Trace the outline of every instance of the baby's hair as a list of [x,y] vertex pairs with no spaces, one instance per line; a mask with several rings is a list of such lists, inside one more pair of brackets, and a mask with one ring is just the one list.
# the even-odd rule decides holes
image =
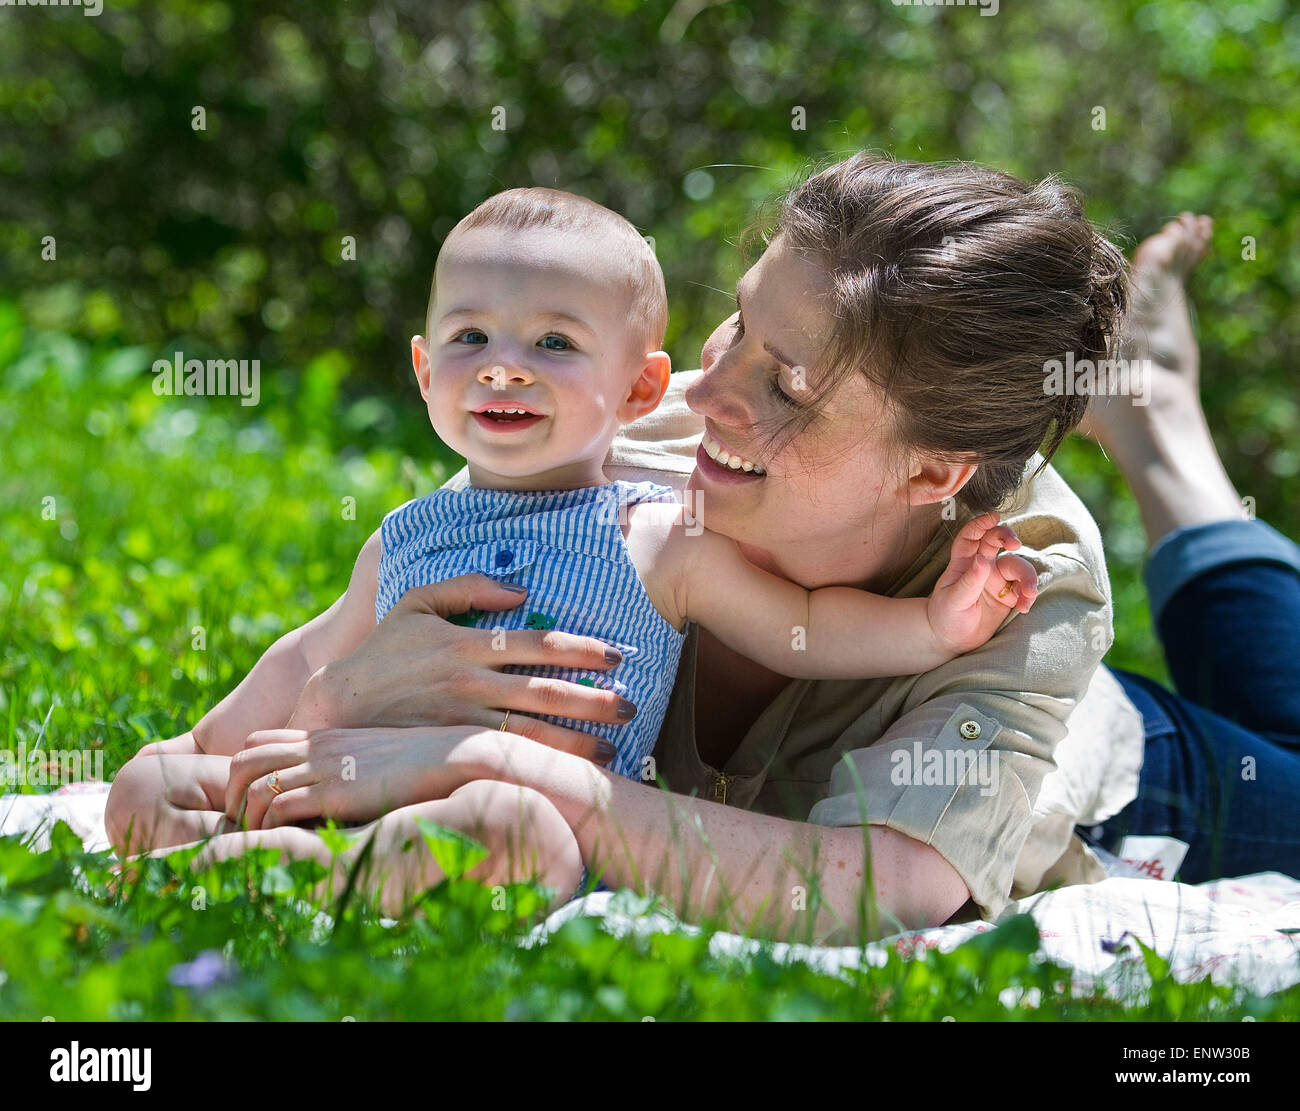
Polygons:
[[[606,238],[612,249],[612,257],[625,263],[630,296],[629,321],[640,322],[648,351],[661,350],[666,330],[668,313],[665,284],[661,268],[649,244],[624,217],[585,197],[546,187],[525,187],[506,190],[487,199],[461,220],[444,241],[444,246],[459,232],[476,228],[493,227],[519,231],[535,228],[550,228],[575,233],[590,232]],[[431,323],[436,287],[436,268],[426,313],[426,322]]]

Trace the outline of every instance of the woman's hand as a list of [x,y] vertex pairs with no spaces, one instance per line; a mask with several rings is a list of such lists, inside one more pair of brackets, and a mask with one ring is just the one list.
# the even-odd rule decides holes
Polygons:
[[596,737],[527,716],[534,713],[622,725],[635,716],[636,707],[613,692],[558,679],[502,673],[504,665],[546,665],[585,670],[607,670],[621,661],[618,651],[600,640],[556,631],[512,630],[502,633],[452,624],[445,618],[471,610],[500,611],[516,607],[527,597],[481,574],[468,574],[407,592],[353,653],[318,670],[306,685],[287,727],[292,729],[363,728],[380,726],[465,725],[500,728],[508,709],[510,732],[596,760]]
[[[289,729],[252,733],[244,750],[232,757],[225,803],[226,816],[237,822],[242,814],[248,829],[269,828],[311,819],[332,818],[339,821],[369,821],[404,805],[444,798],[469,781],[493,776],[494,758],[503,744],[531,745],[525,737],[464,725],[447,727],[333,729],[311,732]],[[270,786],[270,774],[275,773],[278,792]]]

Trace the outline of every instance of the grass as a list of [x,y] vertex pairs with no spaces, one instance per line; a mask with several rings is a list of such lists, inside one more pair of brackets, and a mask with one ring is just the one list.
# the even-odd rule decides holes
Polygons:
[[[13,838],[0,840],[0,1018],[77,1020],[222,1019],[382,1020],[407,1019],[801,1020],[805,1019],[974,1020],[1025,1019],[1266,1019],[1295,1014],[1297,991],[1255,1000],[1205,982],[1185,986],[1163,978],[1159,957],[1143,956],[1157,984],[1146,1007],[1137,1012],[1101,996],[1070,996],[1068,972],[1036,957],[1039,935],[1024,915],[950,952],[832,976],[758,952],[744,959],[711,955],[707,931],[614,938],[589,918],[573,918],[541,946],[520,944],[540,902],[534,888],[521,884],[501,893],[465,880],[450,880],[422,897],[420,912],[387,926],[359,907],[325,920],[303,898],[323,872],[315,863],[278,864],[268,849],[196,874],[185,870],[190,851],[150,862],[120,899],[112,896],[106,858],[83,854],[76,836],[61,825],[50,853],[32,855]],[[619,897],[633,914],[648,904],[628,894]]]
[[[110,775],[143,743],[183,731],[237,682],[274,638],[315,614],[342,591],[358,549],[388,509],[442,481],[456,461],[427,454],[414,463],[397,445],[422,442],[423,411],[366,398],[347,399],[341,357],[325,355],[297,377],[264,372],[262,405],[244,410],[235,399],[160,399],[150,389],[153,351],[90,346],[70,336],[28,331],[13,306],[0,302],[0,493],[7,557],[0,572],[0,724],[7,748],[102,751]],[[316,863],[281,864],[266,850],[195,874],[186,852],[150,862],[118,893],[107,856],[85,854],[72,831],[58,827],[49,853],[30,854],[17,837],[0,839],[0,1018],[115,1019],[816,1019],[1223,1019],[1296,1017],[1300,988],[1261,999],[1207,983],[1177,984],[1155,954],[1133,955],[1154,982],[1143,1009],[1068,989],[1070,973],[1042,959],[1032,921],[1018,918],[954,951],[833,976],[776,960],[766,949],[743,959],[711,953],[708,930],[616,938],[585,918],[569,922],[544,945],[526,945],[544,902],[529,884],[496,891],[454,877],[422,897],[418,912],[388,924],[354,898],[323,916],[305,900],[322,871]],[[1161,673],[1136,603],[1118,631],[1123,663]],[[1082,448],[1080,490],[1105,493],[1115,482]],[[1116,568],[1119,612],[1136,584],[1135,565]],[[639,913],[650,901],[623,892],[623,909]]]

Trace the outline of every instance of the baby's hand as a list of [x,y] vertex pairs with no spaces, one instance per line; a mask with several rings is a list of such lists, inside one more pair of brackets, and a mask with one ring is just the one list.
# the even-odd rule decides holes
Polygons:
[[1013,551],[1022,545],[1011,527],[999,525],[999,514],[987,513],[967,523],[953,542],[949,565],[928,600],[927,614],[932,632],[942,648],[958,656],[987,642],[1011,611],[1028,612],[1037,594],[1037,578],[1033,566],[1022,557],[1011,555],[996,558],[1001,550]]

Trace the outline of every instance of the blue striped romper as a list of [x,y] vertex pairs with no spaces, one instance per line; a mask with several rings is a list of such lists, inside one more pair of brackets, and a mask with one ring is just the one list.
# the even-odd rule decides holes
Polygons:
[[647,501],[676,501],[671,486],[621,481],[573,490],[524,491],[471,488],[460,490],[440,489],[391,511],[382,521],[376,616],[380,621],[406,590],[472,572],[528,587],[528,595],[516,609],[494,612],[472,612],[465,624],[488,629],[554,629],[610,642],[623,654],[621,663],[607,671],[584,671],[546,666],[504,666],[504,672],[562,678],[617,692],[639,708],[631,722],[611,724],[540,715],[540,719],[603,737],[618,750],[609,770],[629,778],[654,782],[649,759],[670,700],[685,632],[679,633],[653,606],[632,563],[620,525],[623,507]]

